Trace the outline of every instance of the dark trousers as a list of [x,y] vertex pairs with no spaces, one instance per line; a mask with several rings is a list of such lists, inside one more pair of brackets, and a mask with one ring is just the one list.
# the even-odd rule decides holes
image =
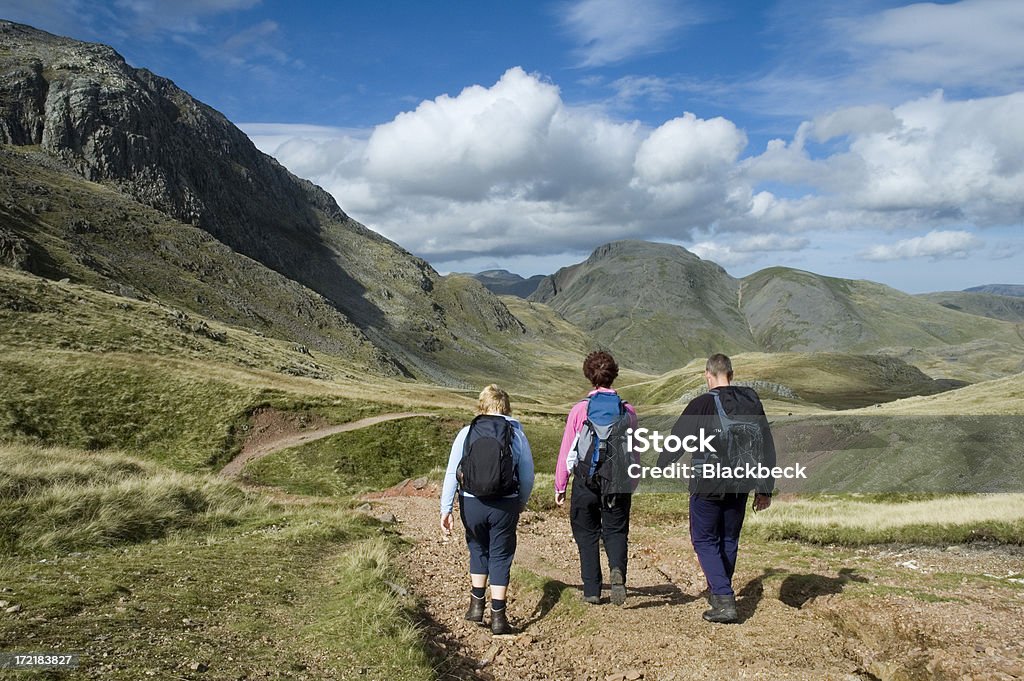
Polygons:
[[689,506],[690,514],[689,519],[691,540],[711,592],[716,595],[734,595],[731,581],[736,566],[739,538],[746,510],[748,495],[744,493],[711,496],[691,493]]
[[627,566],[629,520],[631,504],[631,494],[614,494],[603,498],[585,485],[581,478],[574,476],[570,504],[570,522],[573,536],[579,550],[584,596],[600,596],[602,581],[599,542],[602,539],[610,568],[619,568],[625,578]]
[[470,574],[487,574],[491,586],[508,586],[510,579],[510,569],[517,545],[516,529],[519,517],[520,505],[518,498],[480,499],[472,497],[460,496],[459,508],[470,556]]

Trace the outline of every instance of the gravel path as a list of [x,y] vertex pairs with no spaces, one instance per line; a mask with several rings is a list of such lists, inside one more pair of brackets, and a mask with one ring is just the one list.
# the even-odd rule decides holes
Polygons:
[[337,434],[369,427],[383,422],[420,416],[430,416],[430,414],[415,412],[402,412],[378,415],[338,425],[322,426],[297,431],[290,427],[282,427],[278,433],[265,426],[263,432],[247,439],[240,453],[221,469],[219,476],[227,478],[237,478],[246,464],[280,450],[311,442]]
[[[406,570],[425,611],[427,632],[437,655],[444,659],[440,678],[522,681],[527,679],[656,680],[722,679],[843,680],[918,678],[1024,679],[1024,592],[1014,584],[956,583],[943,592],[938,576],[954,570],[981,575],[986,572],[1009,574],[1023,565],[1020,553],[920,549],[808,547],[794,542],[748,542],[742,547],[736,579],[741,624],[711,625],[702,621],[704,583],[683,526],[673,523],[644,527],[636,518],[631,536],[628,601],[622,608],[606,603],[588,607],[579,602],[578,560],[565,511],[523,514],[508,612],[519,635],[508,639],[493,639],[488,630],[461,619],[467,602],[467,553],[459,526],[447,541],[439,533],[437,499],[400,497],[373,501],[375,508],[395,514],[400,532],[412,542]],[[927,599],[902,593],[927,579],[939,586]]]

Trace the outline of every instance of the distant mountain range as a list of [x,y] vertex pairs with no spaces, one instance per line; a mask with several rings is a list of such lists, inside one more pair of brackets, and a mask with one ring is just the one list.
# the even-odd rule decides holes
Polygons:
[[889,352],[896,355],[940,347],[949,358],[985,351],[1004,355],[1010,366],[1023,368],[1024,340],[1013,323],[961,311],[869,281],[841,279],[783,267],[769,268],[737,280],[720,267],[677,246],[636,241],[621,241],[601,246],[584,262],[560,270],[543,281],[529,299],[549,305],[637,369],[659,372],[686,364],[690,359],[714,352],[767,351]]
[[492,269],[470,275],[482,284],[489,290],[499,295],[511,295],[527,299],[537,288],[541,281],[545,280],[545,275],[536,275],[526,278],[503,269]]
[[1024,297],[1024,285],[1012,284],[990,284],[965,289],[966,292],[970,292],[989,293],[998,295],[1018,297]]

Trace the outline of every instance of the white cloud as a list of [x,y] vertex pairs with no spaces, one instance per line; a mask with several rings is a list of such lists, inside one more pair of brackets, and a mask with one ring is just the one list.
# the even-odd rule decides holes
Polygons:
[[466,88],[456,97],[443,96],[421,103],[415,111],[398,115],[392,122],[379,126],[370,137],[366,151],[366,170],[370,180],[384,180],[406,192],[465,199],[482,199],[498,185],[510,184],[520,188],[531,181],[537,164],[546,156],[549,133],[562,103],[556,87],[516,68],[510,70],[491,88],[476,86]]
[[886,133],[898,127],[899,123],[891,108],[881,105],[866,105],[843,108],[818,117],[813,122],[810,128],[812,137],[819,142],[824,142],[845,135],[860,135],[874,133]]
[[1020,47],[1024,33],[1024,3],[1019,0],[962,0],[958,2],[920,2],[885,10],[870,10],[877,2],[813,2],[809,0],[780,0],[764,10],[767,23],[763,34],[772,36],[762,67],[729,77],[725,82],[706,82],[704,89],[695,83],[686,90],[705,95],[719,105],[727,105],[760,117],[767,115],[799,120],[858,104],[882,103],[890,107],[940,88],[957,98],[1005,94],[1020,90],[1024,77],[1024,51]]
[[[608,239],[645,238],[691,243],[700,234],[698,251],[726,264],[750,261],[761,253],[802,250],[842,231],[903,231],[909,238],[934,230],[1022,224],[1024,210],[1024,94],[951,102],[939,93],[894,107],[866,106],[838,110],[799,125],[790,141],[774,140],[760,155],[743,157],[747,142],[744,132],[729,120],[685,113],[654,128],[614,119],[601,109],[566,105],[556,84],[514,67],[489,87],[474,85],[455,95],[442,95],[369,131],[310,126],[244,126],[257,143],[292,170],[324,186],[350,214],[417,253],[458,270],[460,259],[503,259],[586,251]],[[829,142],[826,149],[813,147],[813,141]]]
[[674,182],[713,179],[731,167],[746,144],[746,137],[732,122],[720,117],[707,120],[698,119],[694,114],[687,112],[683,117],[672,119],[653,131],[644,141],[637,152],[634,165],[638,181],[654,185]]
[[852,40],[848,48],[860,58],[873,64],[873,68],[887,80],[929,84],[941,83],[945,86],[994,87],[1019,86],[1024,70],[1024,51],[1021,47],[1024,30],[1024,4],[1018,0],[964,0],[952,4],[918,3],[886,10],[875,15],[844,22]]
[[[653,76],[644,76],[630,75],[621,77],[613,81],[609,85],[615,93],[614,102],[621,106],[628,106],[639,100],[647,100],[653,102],[669,102],[677,91],[684,89],[676,79]],[[594,85],[601,84],[598,80]]]
[[927,257],[936,260],[951,258],[964,258],[984,244],[971,232],[960,230],[932,231],[923,236],[905,239],[891,244],[873,246],[860,254],[863,259],[875,261],[887,261]]
[[[941,92],[905,103],[892,109],[889,116],[876,107],[857,107],[801,125],[790,143],[775,139],[761,155],[742,161],[746,179],[752,183],[767,182],[803,185],[814,190],[797,199],[776,199],[765,210],[763,220],[785,223],[788,228],[805,229],[865,227],[932,227],[947,224],[986,226],[1019,224],[1024,218],[1024,93],[964,101],[947,101]],[[848,147],[822,158],[813,158],[805,146],[808,137],[830,138],[837,134],[847,135]]]
[[711,260],[722,265],[729,266],[749,263],[758,260],[760,256],[766,253],[793,252],[804,250],[810,246],[810,240],[804,237],[792,236],[768,233],[735,239],[725,235],[713,241],[702,241],[689,247],[689,249],[703,259]]
[[202,19],[218,14],[251,8],[259,4],[261,0],[175,0],[171,3],[164,0],[117,0],[114,5],[126,14],[126,18],[137,31],[198,33],[203,31]]
[[579,45],[576,51],[581,66],[592,67],[618,63],[636,56],[660,51],[668,45],[672,37],[682,28],[700,23],[704,20],[692,5],[681,5],[664,0],[577,0],[567,7],[561,21]]

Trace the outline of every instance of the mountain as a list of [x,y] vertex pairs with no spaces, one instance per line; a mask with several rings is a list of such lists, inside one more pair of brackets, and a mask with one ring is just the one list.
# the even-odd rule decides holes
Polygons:
[[992,284],[973,287],[965,289],[965,292],[972,292],[989,293],[999,295],[1019,297],[1024,297],[1024,285],[1014,284]]
[[502,269],[484,271],[470,275],[482,284],[489,290],[498,295],[510,295],[522,298],[528,298],[537,288],[541,281],[545,279],[545,275],[536,275],[526,278]]
[[924,359],[936,376],[977,381],[1020,370],[1024,341],[1014,323],[967,314],[874,282],[835,278],[784,267],[767,268],[739,280],[730,276],[721,267],[673,245],[621,240],[597,248],[585,262],[562,269],[544,280],[529,299],[544,302],[606,346],[631,367],[658,373],[671,370],[716,351],[887,353],[919,366],[913,354],[934,351]]
[[961,292],[952,291],[921,294],[917,296],[950,309],[991,318],[1018,323],[1024,323],[1024,297],[981,292]]
[[507,365],[507,358],[489,347],[502,347],[529,333],[504,304],[478,283],[442,278],[429,264],[348,217],[327,192],[297,177],[264,153],[221,114],[187,94],[170,81],[129,65],[111,48],[55,36],[18,24],[0,21],[0,144],[4,144],[2,178],[4,226],[0,232],[0,258],[4,264],[52,278],[68,278],[140,296],[167,300],[213,318],[300,341],[325,352],[344,353],[384,373],[405,373],[445,383],[458,382],[467,368],[484,372]]
[[695,357],[715,351],[734,352],[757,349],[757,345],[738,306],[739,282],[714,263],[704,260],[678,246],[640,241],[617,241],[598,247],[586,261],[562,269],[542,281],[529,300],[548,304],[599,342],[616,353],[619,359],[630,367],[659,373],[685,364]]
[[819,350],[870,351],[893,346],[933,347],[940,345],[956,345],[980,338],[998,338],[1019,341],[1012,325],[986,319],[980,320],[875,282],[835,278],[783,267],[772,267],[743,278],[742,293],[742,308],[760,345],[767,351],[815,351]]

